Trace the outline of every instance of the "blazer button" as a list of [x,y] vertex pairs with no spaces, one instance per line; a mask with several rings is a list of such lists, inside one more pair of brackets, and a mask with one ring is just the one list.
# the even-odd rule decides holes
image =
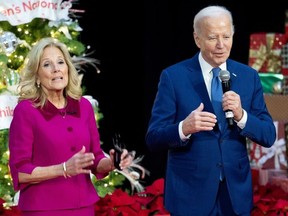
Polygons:
[[73,128],[71,127],[69,127],[67,128],[68,132],[72,132],[73,130]]

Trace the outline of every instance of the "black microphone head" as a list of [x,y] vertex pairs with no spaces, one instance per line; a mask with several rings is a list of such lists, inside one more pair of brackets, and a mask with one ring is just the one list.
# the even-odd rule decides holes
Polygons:
[[226,70],[221,70],[219,73],[220,80],[223,82],[226,82],[230,80],[230,72]]

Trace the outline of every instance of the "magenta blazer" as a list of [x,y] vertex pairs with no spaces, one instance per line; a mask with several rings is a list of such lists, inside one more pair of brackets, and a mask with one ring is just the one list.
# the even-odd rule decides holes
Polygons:
[[98,179],[106,175],[96,174],[96,167],[101,159],[105,157],[100,145],[100,139],[93,108],[89,101],[82,97],[80,101],[69,98],[65,109],[59,110],[50,102],[42,109],[33,107],[32,102],[28,100],[21,101],[15,108],[9,134],[9,142],[10,158],[9,163],[15,191],[20,190],[20,195],[18,207],[22,210],[49,210],[77,208],[90,205],[96,202],[99,198],[89,175],[82,174],[66,179],[62,176],[35,184],[20,184],[18,178],[18,172],[31,173],[36,166],[48,166],[62,163],[67,160],[85,145],[87,151],[94,153],[95,157],[94,165],[91,169]]

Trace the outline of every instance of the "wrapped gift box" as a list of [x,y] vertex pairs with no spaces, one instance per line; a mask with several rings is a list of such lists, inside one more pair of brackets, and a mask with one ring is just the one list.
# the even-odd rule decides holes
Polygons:
[[249,61],[249,65],[258,71],[264,72],[281,73],[282,61],[281,53],[282,47],[286,42],[287,40],[285,34],[281,33],[266,33],[262,32],[264,33],[254,33],[250,35]]
[[[283,75],[287,76],[288,74],[288,45],[287,43],[282,46],[281,55],[282,64],[281,69]],[[288,37],[287,35],[287,39],[288,41]],[[287,27],[288,29],[288,24]]]
[[288,193],[288,177],[286,176],[287,177],[283,176],[272,176],[270,181],[272,185],[276,185],[280,187],[281,189],[287,193]]
[[264,93],[271,94],[276,94],[281,93],[283,92],[284,78],[283,74],[267,73],[263,73],[259,72],[259,74],[260,78]]
[[288,95],[283,95],[269,94],[265,94],[264,96],[267,107],[268,110],[272,117],[274,121],[288,122],[288,111],[287,113],[288,107]]
[[259,185],[265,185],[269,183],[273,185],[276,185],[281,187],[284,191],[288,193],[288,175],[286,171],[285,170],[267,169],[259,169],[259,174],[258,172],[259,180]]
[[283,170],[287,173],[288,169],[287,162],[287,142],[286,140],[287,136],[285,132],[285,129],[287,133],[288,124],[285,122],[274,121],[274,126],[275,124],[277,134],[277,138],[275,142],[272,146],[273,147],[267,148],[263,147],[256,143],[251,141],[252,140],[248,140],[247,145],[251,166],[254,168],[269,169]]

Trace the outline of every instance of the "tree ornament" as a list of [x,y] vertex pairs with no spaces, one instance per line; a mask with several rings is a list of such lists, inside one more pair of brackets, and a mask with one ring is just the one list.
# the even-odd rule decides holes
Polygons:
[[9,55],[14,52],[18,44],[18,40],[14,33],[7,31],[3,31],[0,35],[0,45],[2,49],[5,53],[7,55]]
[[12,69],[8,68],[5,73],[4,76],[6,84],[8,90],[12,92],[13,94],[17,94],[17,87],[19,83],[20,79],[20,77],[19,73]]

